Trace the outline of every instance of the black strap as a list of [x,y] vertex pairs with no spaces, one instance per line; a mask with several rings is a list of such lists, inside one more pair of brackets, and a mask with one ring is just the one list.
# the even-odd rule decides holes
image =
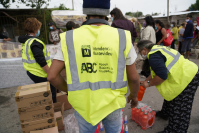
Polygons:
[[107,21],[103,19],[90,19],[82,23],[82,25],[87,25],[96,23],[100,23],[104,24],[109,25],[108,21]]

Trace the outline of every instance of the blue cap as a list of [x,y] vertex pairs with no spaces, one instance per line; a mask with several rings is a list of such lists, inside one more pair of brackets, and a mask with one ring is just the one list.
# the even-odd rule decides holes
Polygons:
[[83,0],[83,14],[92,15],[97,15],[108,16],[110,12],[110,0]]

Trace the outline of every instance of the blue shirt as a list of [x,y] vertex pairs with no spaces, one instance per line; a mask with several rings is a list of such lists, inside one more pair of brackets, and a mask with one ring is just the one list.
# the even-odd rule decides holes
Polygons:
[[185,29],[183,36],[183,39],[192,38],[193,38],[194,25],[193,24],[191,20],[189,21],[188,21],[186,26]]
[[151,54],[149,58],[149,63],[151,67],[151,68],[155,73],[157,76],[164,80],[166,80],[168,76],[168,71],[165,65],[166,59],[166,58],[159,50],[158,52]]

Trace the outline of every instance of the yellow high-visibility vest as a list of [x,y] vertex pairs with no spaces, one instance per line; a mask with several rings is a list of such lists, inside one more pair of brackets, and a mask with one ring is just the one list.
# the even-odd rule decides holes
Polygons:
[[37,41],[43,45],[43,52],[48,66],[50,67],[51,63],[51,61],[48,50],[46,48],[45,44],[40,40],[36,38],[32,38],[28,39],[25,43],[22,43],[22,59],[23,65],[25,70],[30,72],[32,74],[39,77],[43,77],[46,78],[47,76],[47,74],[43,69],[36,61],[34,57],[30,47],[33,42],[34,41],[36,40]]
[[127,80],[126,73],[125,60],[130,50],[132,45],[130,32],[119,29],[113,28],[107,25],[97,26],[88,25],[84,25],[77,29],[73,30],[60,34],[61,40],[61,47],[63,54],[65,63],[66,71],[67,82],[68,92],[68,99],[70,103],[77,112],[89,123],[93,125],[97,124],[108,115],[117,109],[124,108],[126,104],[126,100],[124,95],[127,93]]
[[[150,55],[155,53],[156,52],[160,51],[166,58],[167,59],[165,63],[166,66],[168,71],[168,77],[164,82],[159,85],[156,86],[156,87],[162,96],[165,100],[170,101],[177,97],[187,86],[192,80],[196,74],[198,70],[198,66],[194,63],[184,58],[180,53],[175,50],[168,47],[157,45],[155,45],[148,54],[148,60]],[[153,79],[156,75],[155,73],[151,68],[151,73]]]

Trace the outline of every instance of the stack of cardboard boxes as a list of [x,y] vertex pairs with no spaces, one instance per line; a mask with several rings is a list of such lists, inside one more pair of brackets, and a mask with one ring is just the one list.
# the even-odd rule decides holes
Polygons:
[[23,133],[30,133],[30,131],[40,130],[55,127],[57,128],[57,124],[54,115],[54,110],[53,106],[51,90],[50,91],[50,86],[49,82],[43,82],[45,83],[31,84],[33,85],[20,86],[17,91],[15,97],[16,102],[18,109],[19,116]]

